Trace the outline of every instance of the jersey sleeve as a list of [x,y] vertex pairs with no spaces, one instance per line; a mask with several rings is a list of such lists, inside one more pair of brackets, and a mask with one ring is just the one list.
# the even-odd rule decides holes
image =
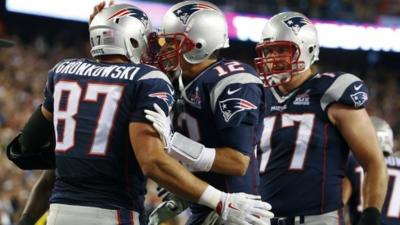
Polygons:
[[261,125],[265,109],[264,96],[265,95],[262,81],[257,77],[248,73],[239,73],[225,78],[217,83],[211,92],[211,103],[213,108],[215,120],[219,134],[218,139],[223,143],[218,143],[221,145],[237,149],[245,154],[249,154],[253,151],[255,131],[255,127],[260,126]]
[[44,90],[44,98],[43,105],[47,111],[48,110],[49,112],[53,112],[54,108],[53,106],[54,98],[53,100],[54,86],[54,82],[53,77],[54,79],[54,74],[53,70],[50,70],[48,73],[48,77]]
[[166,115],[168,116],[173,104],[174,100],[174,93],[173,88],[167,76],[159,71],[155,70],[146,74],[139,79],[136,88],[135,103],[131,112],[130,122],[149,122],[145,117],[144,109],[154,110],[153,104],[158,104],[163,110]]
[[361,108],[365,107],[368,101],[368,89],[365,83],[357,77],[355,75],[347,73],[342,75],[338,76],[333,82],[326,90],[323,94],[321,98],[321,108],[325,111],[333,103],[337,102],[355,108]]

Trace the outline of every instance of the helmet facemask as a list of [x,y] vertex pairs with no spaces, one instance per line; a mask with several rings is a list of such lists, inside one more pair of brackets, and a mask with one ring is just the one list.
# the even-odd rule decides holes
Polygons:
[[164,72],[167,73],[174,71],[180,65],[180,61],[183,55],[184,54],[190,51],[195,47],[194,43],[190,40],[186,34],[182,33],[167,33],[158,35],[158,40],[157,44],[158,44],[159,51],[157,55],[157,60],[159,69]]
[[266,87],[277,86],[291,81],[294,74],[298,73],[304,70],[304,62],[299,61],[300,53],[300,49],[297,44],[289,41],[271,41],[267,40],[260,43],[256,45],[257,58],[254,59],[255,66],[258,72]]

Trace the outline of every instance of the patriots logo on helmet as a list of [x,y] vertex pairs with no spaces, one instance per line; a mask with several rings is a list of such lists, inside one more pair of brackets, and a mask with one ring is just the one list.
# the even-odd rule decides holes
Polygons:
[[363,92],[358,92],[356,93],[351,95],[351,97],[355,105],[355,107],[360,107],[368,100],[368,96],[367,93]]
[[174,102],[174,96],[167,92],[155,92],[157,93],[152,93],[147,96],[151,97],[155,97],[161,99],[167,104],[169,108],[171,108]]
[[302,17],[293,17],[283,21],[284,23],[296,33],[298,33],[302,27],[308,24],[309,24],[309,22],[306,18]]
[[132,8],[124,8],[126,9],[122,9],[116,12],[111,16],[108,19],[108,20],[113,19],[122,18],[120,17],[129,16],[134,17],[141,21],[144,24],[145,28],[148,24],[149,20],[147,15],[142,11],[138,9]]
[[250,110],[257,109],[257,106],[256,106],[250,102],[244,99],[238,98],[230,98],[219,102],[219,104],[221,111],[222,111],[225,122],[228,122],[233,116],[239,112],[246,110]]
[[194,13],[199,10],[206,9],[216,10],[216,9],[210,6],[205,4],[198,3],[196,4],[189,4],[181,7],[173,11],[174,14],[181,20],[183,24],[186,24],[187,21],[190,16]]

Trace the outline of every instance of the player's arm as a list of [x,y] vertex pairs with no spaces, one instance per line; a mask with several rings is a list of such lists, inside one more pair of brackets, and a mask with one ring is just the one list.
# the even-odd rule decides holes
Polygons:
[[[245,73],[240,75],[236,78],[249,83],[220,82],[221,86],[216,85],[211,94],[210,104],[214,106],[215,122],[218,129],[218,144],[224,147],[214,148],[209,148],[177,132],[172,133],[169,128],[170,126],[170,121],[158,106],[154,106],[155,111],[146,110],[146,118],[153,123],[153,125],[163,138],[167,151],[170,155],[184,163],[191,171],[211,171],[223,174],[237,176],[242,176],[246,173],[250,160],[250,155],[254,150],[255,127],[260,125],[260,113],[263,96],[263,87],[258,83],[259,79]],[[233,92],[230,90],[238,90]]]
[[146,176],[152,179],[162,186],[175,193],[193,202],[197,202],[207,185],[206,183],[196,178],[190,173],[179,163],[165,153],[163,145],[159,138],[158,134],[150,124],[144,123],[130,123],[130,132],[131,142],[137,159],[145,176]]
[[[165,141],[170,140],[170,120],[167,116],[173,103],[173,92],[172,87],[166,75],[158,71],[152,71],[142,76],[135,85],[137,90],[141,90],[135,97],[136,104],[132,105],[129,132],[131,142],[135,156],[144,175],[152,179],[165,188],[186,199],[216,210],[227,224],[266,224],[264,217],[270,218],[272,214],[270,210],[269,204],[259,201],[259,197],[240,193],[227,194],[218,190],[197,178],[187,170],[176,160],[169,155],[164,150],[164,145],[160,137]],[[160,124],[166,127],[153,127],[146,119],[145,111],[153,107],[156,104],[164,119],[169,121],[169,122]],[[166,130],[166,136],[160,136],[156,130]],[[232,207],[227,207],[230,205],[237,209],[234,212]]]
[[216,155],[211,168],[211,171],[223,174],[235,176],[241,176],[245,175],[249,164],[250,158],[249,156],[243,154],[238,150],[233,148],[225,147],[223,148],[216,148]]
[[247,170],[249,162],[249,157],[245,155],[233,148],[226,147],[218,148],[208,148],[201,144],[177,132],[172,132],[170,128],[171,124],[170,118],[166,116],[162,109],[156,104],[154,106],[154,111],[150,110],[145,110],[146,118],[153,123],[153,127],[157,130],[163,142],[163,144],[168,154],[182,162],[192,171],[211,171],[234,176],[241,176],[245,174]]
[[357,160],[363,168],[365,174],[365,178],[363,186],[364,211],[368,214],[375,214],[374,219],[379,216],[375,215],[378,214],[382,207],[386,193],[387,187],[388,177],[383,155],[381,150],[379,148],[378,141],[373,126],[365,109],[364,108],[358,109],[339,103],[335,103],[328,109],[328,115],[331,122],[336,125],[342,135],[346,141]]
[[159,135],[150,124],[139,122],[134,122],[129,125],[130,140],[136,157],[144,175],[152,179],[160,185],[182,197],[191,201],[211,208],[217,211],[225,221],[230,224],[257,224],[261,225],[266,224],[268,220],[262,217],[272,218],[273,214],[269,211],[271,208],[269,204],[257,200],[258,197],[241,193],[237,194],[227,194],[218,190],[197,178],[183,167],[180,163],[165,153],[163,144],[159,137]]
[[54,154],[55,139],[53,125],[51,121],[50,123],[52,117],[50,112],[49,112],[42,106],[36,109],[31,116],[20,133],[7,145],[7,157],[20,168],[25,170],[40,169],[54,169],[55,165]]
[[30,194],[27,202],[24,209],[20,220],[17,225],[33,225],[47,210],[49,206],[49,200],[51,193],[55,180],[55,175],[54,170],[47,170],[42,173],[40,177],[35,184]]

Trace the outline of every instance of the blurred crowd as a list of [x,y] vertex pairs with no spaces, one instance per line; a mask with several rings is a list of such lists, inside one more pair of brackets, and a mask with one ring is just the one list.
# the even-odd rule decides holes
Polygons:
[[[39,172],[24,172],[20,170],[7,160],[4,153],[5,146],[10,140],[20,130],[31,113],[42,101],[42,91],[47,78],[47,71],[58,61],[63,58],[88,57],[89,47],[84,41],[81,45],[67,46],[60,41],[50,44],[44,38],[39,36],[32,43],[25,43],[21,41],[11,48],[7,49],[0,49],[0,224],[7,225],[13,224],[20,214]],[[399,149],[400,137],[399,133],[400,129],[400,101],[399,76],[389,68],[376,66],[364,71],[362,77],[368,84],[370,88],[370,100],[368,108],[370,114],[382,117],[392,125],[396,136],[396,149]],[[149,182],[149,193],[146,200],[146,207],[152,210],[160,201],[156,192],[156,186],[153,182]],[[317,63],[321,70],[337,70],[334,65],[327,61],[321,61],[327,64]],[[362,74],[357,68],[353,68],[349,71],[357,75]],[[180,220],[179,225],[184,221],[185,215]],[[250,61],[249,55],[246,61]]]
[[[259,14],[264,15],[273,15],[279,12],[286,11],[299,11],[311,18],[317,19],[332,20],[332,19],[350,22],[374,22],[378,21],[380,16],[400,16],[400,0],[300,0],[296,1],[282,0],[256,0],[248,1],[226,0],[210,0],[219,6],[224,10],[229,10],[238,12]],[[169,3],[175,3],[179,0],[157,0],[157,1]]]

